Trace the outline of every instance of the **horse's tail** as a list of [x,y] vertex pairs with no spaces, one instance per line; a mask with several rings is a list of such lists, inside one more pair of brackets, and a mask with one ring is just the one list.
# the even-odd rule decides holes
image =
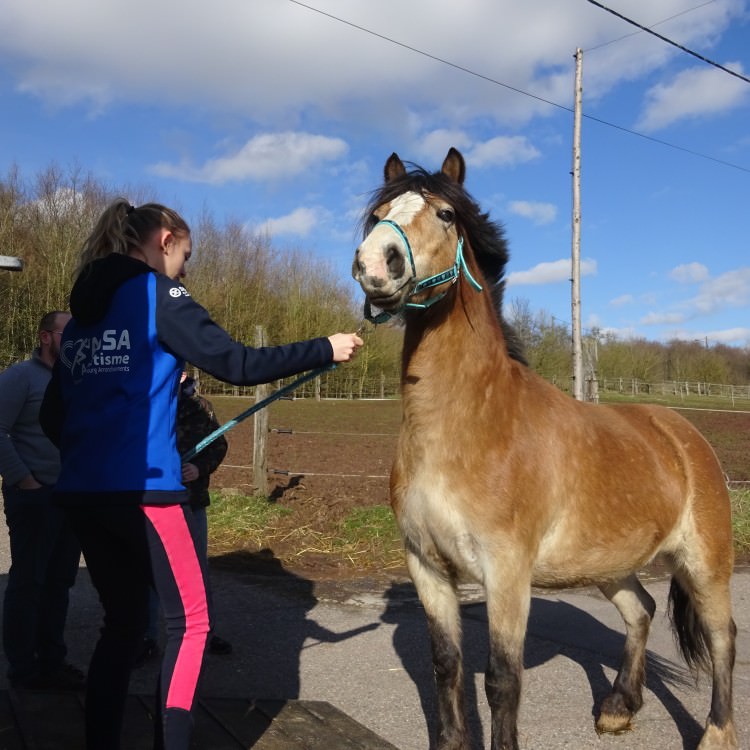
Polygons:
[[695,671],[702,669],[706,670],[710,669],[708,646],[704,625],[696,608],[692,596],[676,577],[672,577],[671,582],[668,601],[668,608],[670,620],[674,631],[677,644],[688,666]]

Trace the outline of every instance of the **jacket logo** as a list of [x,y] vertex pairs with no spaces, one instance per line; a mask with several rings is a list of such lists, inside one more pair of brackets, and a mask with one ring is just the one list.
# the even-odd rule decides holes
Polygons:
[[169,291],[170,297],[177,298],[181,296],[185,296],[189,297],[191,295],[183,285],[178,287],[171,287]]
[[131,342],[128,329],[108,329],[103,332],[101,337],[88,337],[65,341],[61,349],[60,358],[62,364],[70,370],[74,382],[79,382],[87,374],[103,373],[129,370]]

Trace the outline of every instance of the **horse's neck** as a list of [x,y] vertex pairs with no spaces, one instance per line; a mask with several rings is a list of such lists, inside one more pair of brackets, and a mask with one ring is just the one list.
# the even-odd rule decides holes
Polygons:
[[402,394],[404,406],[431,411],[435,407],[455,415],[456,408],[461,404],[473,409],[483,400],[481,394],[489,390],[497,391],[504,378],[509,378],[511,366],[501,328],[492,309],[488,292],[478,293],[466,284],[427,312],[409,313],[404,342],[402,382]]

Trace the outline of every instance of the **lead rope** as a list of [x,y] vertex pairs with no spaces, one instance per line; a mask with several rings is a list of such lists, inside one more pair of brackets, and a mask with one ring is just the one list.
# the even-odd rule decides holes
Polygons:
[[[226,432],[249,417],[300,386],[300,385],[336,368],[336,362],[311,371],[299,377],[292,382],[278,389],[270,395],[219,427],[203,439],[181,457],[181,462],[188,462]],[[364,316],[355,333],[359,336],[363,335],[368,319]]]
[[258,402],[221,426],[204,438],[180,458],[182,462],[188,462],[226,432],[255,413],[271,404],[278,399],[294,390],[304,383],[324,373],[334,369],[338,366],[334,363],[325,366],[311,371],[299,377],[291,383],[281,387],[269,396]]

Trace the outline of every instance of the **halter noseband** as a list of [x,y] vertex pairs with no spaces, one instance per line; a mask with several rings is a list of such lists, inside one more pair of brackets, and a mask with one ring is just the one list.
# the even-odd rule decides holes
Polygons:
[[[451,268],[415,283],[413,289],[406,295],[410,298],[422,291],[448,282],[452,284],[456,283],[462,270],[470,284],[478,293],[484,289],[473,277],[466,264],[463,252],[463,237],[459,236],[457,245],[455,262]],[[380,225],[386,225],[390,227],[399,235],[405,246],[412,273],[412,280],[416,280],[417,275],[413,253],[407,236],[401,227],[395,222],[388,219],[378,221],[374,228]],[[422,303],[407,302],[403,305],[404,309],[428,309],[447,295],[447,289]],[[372,317],[367,304],[366,317],[375,323],[382,323],[394,316],[390,313],[384,312]]]

